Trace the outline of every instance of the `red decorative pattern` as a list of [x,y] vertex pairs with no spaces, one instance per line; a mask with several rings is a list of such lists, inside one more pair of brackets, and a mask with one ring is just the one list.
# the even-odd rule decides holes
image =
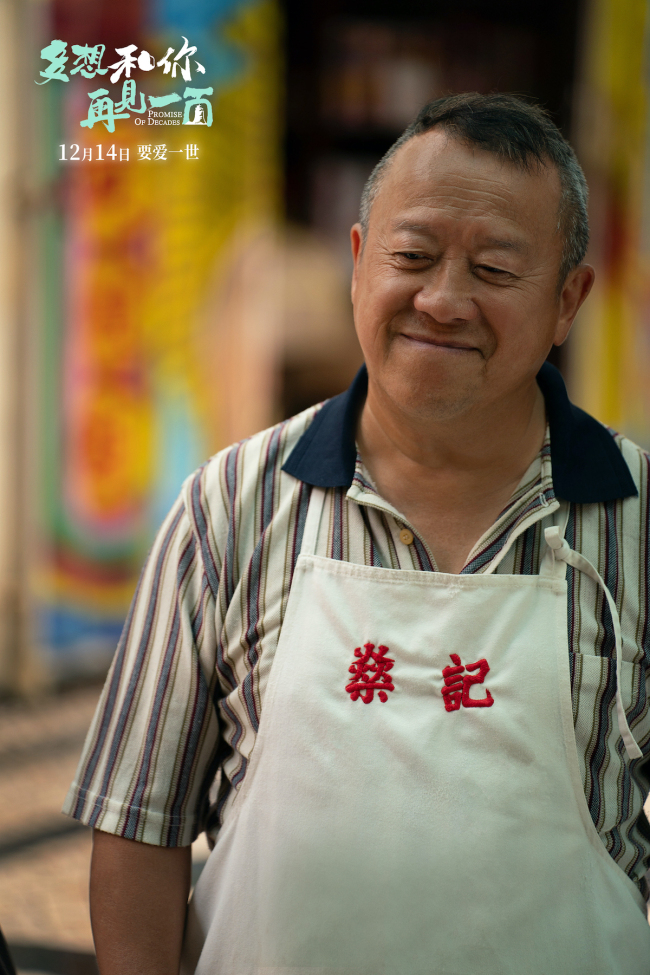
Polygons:
[[394,685],[389,674],[394,665],[394,660],[386,656],[389,647],[381,645],[375,651],[375,644],[365,643],[363,653],[361,648],[356,648],[353,653],[357,659],[349,668],[349,672],[353,675],[353,680],[346,685],[346,690],[350,695],[352,701],[356,701],[360,697],[365,704],[370,703],[374,697],[374,691],[378,692],[379,700],[384,704],[387,700],[387,692],[394,691]]
[[[446,711],[454,711],[459,710],[461,706],[468,708],[493,706],[494,700],[490,692],[486,688],[486,697],[481,699],[474,699],[470,697],[470,687],[475,684],[482,684],[490,668],[485,657],[472,664],[462,665],[460,658],[457,654],[451,654],[450,658],[454,666],[448,666],[443,669],[442,674],[445,685],[442,690]],[[463,673],[477,670],[478,674]]]

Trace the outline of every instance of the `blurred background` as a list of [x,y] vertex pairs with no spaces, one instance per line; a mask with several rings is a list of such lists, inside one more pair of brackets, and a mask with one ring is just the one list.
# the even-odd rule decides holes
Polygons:
[[[216,450],[344,389],[361,363],[349,303],[349,228],[356,219],[362,186],[374,164],[426,101],[441,94],[465,90],[519,92],[540,100],[575,147],[591,186],[592,262],[598,282],[566,346],[552,353],[576,403],[650,448],[650,141],[647,44],[650,0],[410,0],[44,0],[0,0],[0,511],[0,846],[0,920],[23,971],[90,972],[93,965],[86,896],[89,837],[58,814],[148,546],[186,476]],[[149,125],[150,100],[179,94],[164,110],[183,110],[186,85],[199,90],[194,128]],[[103,88],[127,118],[89,124],[89,93]],[[126,70],[113,82],[114,68],[131,45],[138,60],[125,90]],[[79,65],[73,45],[89,49]],[[196,844],[197,871],[206,851]]]

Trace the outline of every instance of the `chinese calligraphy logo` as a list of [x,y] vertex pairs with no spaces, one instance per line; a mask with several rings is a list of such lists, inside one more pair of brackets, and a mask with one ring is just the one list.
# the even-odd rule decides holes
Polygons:
[[[134,53],[137,49],[137,45],[133,44],[120,48],[115,48],[116,53],[121,56],[120,60],[105,68],[101,64],[106,45],[72,45],[72,51],[77,57],[69,74],[73,75],[80,72],[82,76],[89,79],[98,75],[106,75],[108,70],[113,70],[109,80],[115,85],[123,74],[128,79],[136,67],[145,72],[151,71],[155,66],[162,67],[164,76],[171,73],[171,78],[176,78],[178,68],[185,83],[192,81],[190,59],[197,51],[197,47],[190,45],[187,38],[183,37],[184,44],[171,62],[169,56],[175,53],[175,48],[169,47],[164,57],[157,61],[147,50],[141,50],[137,59]],[[41,58],[51,63],[39,73],[46,81],[36,83],[41,85],[53,80],[68,82],[69,78],[65,72],[65,65],[69,60],[66,41],[55,39],[47,46],[41,50]],[[195,60],[197,73],[205,74],[205,67]]]
[[[109,132],[115,132],[115,120],[133,118],[136,124],[162,124],[158,116],[180,116],[180,112],[164,113],[153,111],[185,100],[181,123],[172,122],[168,124],[198,125],[211,126],[213,121],[212,105],[209,99],[215,92],[212,86],[200,88],[192,87],[187,83],[192,82],[192,68],[190,59],[197,51],[196,46],[190,45],[187,38],[183,37],[184,43],[172,61],[170,57],[175,53],[175,48],[169,47],[164,57],[157,61],[148,51],[142,49],[136,59],[137,44],[114,49],[121,59],[106,67],[101,67],[106,45],[72,45],[72,52],[76,57],[69,76],[80,73],[83,78],[90,79],[105,75],[111,70],[110,83],[115,85],[123,79],[121,100],[111,97],[108,88],[100,87],[87,94],[90,100],[87,118],[81,120],[79,125],[90,129],[101,121]],[[178,71],[186,84],[183,94],[176,92],[156,96],[137,91],[135,80],[131,78],[131,72],[137,69],[147,73],[157,66],[163,68],[163,74],[175,79]],[[41,50],[41,58],[50,63],[38,73],[46,80],[35,83],[41,85],[54,81],[69,82],[70,78],[66,72],[68,43],[64,40],[56,39]],[[195,72],[205,75],[205,67],[195,59]],[[150,107],[147,113],[146,97]]]
[[350,695],[352,701],[356,701],[360,697],[363,702],[367,704],[373,700],[375,691],[377,691],[379,699],[384,704],[387,700],[387,692],[394,691],[394,685],[389,674],[394,665],[394,660],[386,656],[389,647],[381,645],[376,649],[374,644],[366,643],[362,651],[360,646],[353,651],[356,659],[349,668],[349,672],[353,675],[353,679],[346,685],[346,690]]
[[[442,671],[444,682],[442,694],[447,712],[460,710],[461,705],[466,708],[483,707],[490,707],[495,702],[490,692],[486,687],[486,697],[479,699],[470,698],[470,690],[473,685],[483,683],[486,676],[490,669],[487,660],[483,658],[472,664],[462,665],[460,658],[456,653],[449,656],[454,666],[447,666]],[[476,674],[470,673],[477,670]]]

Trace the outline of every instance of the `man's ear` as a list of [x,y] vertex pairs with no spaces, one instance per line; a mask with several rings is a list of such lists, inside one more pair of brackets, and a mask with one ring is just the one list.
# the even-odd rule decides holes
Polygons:
[[574,320],[579,309],[591,290],[595,276],[594,268],[586,264],[582,264],[570,271],[562,287],[559,302],[559,315],[554,337],[553,344],[558,346],[562,344],[567,338]]
[[363,249],[363,240],[361,224],[357,223],[352,226],[350,233],[352,257],[353,259],[353,271],[351,289],[351,293],[352,301],[354,301],[356,289],[358,270],[362,255]]

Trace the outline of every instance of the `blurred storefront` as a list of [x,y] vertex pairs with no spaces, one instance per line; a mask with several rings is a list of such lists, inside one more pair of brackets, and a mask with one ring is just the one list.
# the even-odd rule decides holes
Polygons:
[[[205,2],[55,3],[30,11],[33,125],[29,135],[29,178],[34,186],[27,231],[34,274],[27,317],[31,345],[25,374],[31,404],[23,476],[27,494],[23,653],[16,680],[59,680],[104,671],[114,650],[142,562],[155,531],[176,496],[184,478],[227,439],[220,374],[241,377],[234,399],[247,404],[255,422],[271,413],[263,383],[243,384],[244,338],[238,329],[215,362],[204,361],[206,298],[227,285],[227,269],[238,246],[254,248],[276,231],[280,209],[279,128],[280,98],[280,15],[274,0]],[[264,337],[268,312],[259,308],[253,327]]]
[[[645,266],[647,246],[646,0],[633,0],[623,9],[612,0],[530,0],[415,0],[406,7],[389,0],[101,0],[0,0],[0,30],[9,56],[0,62],[0,113],[8,147],[1,160],[0,437],[0,498],[8,515],[0,532],[0,689],[24,690],[103,672],[114,649],[148,544],[186,476],[212,452],[344,388],[360,363],[349,306],[349,227],[356,220],[361,187],[374,164],[426,100],[450,91],[514,91],[537,98],[577,143],[593,187],[594,259],[602,281],[568,351],[556,355],[580,404],[644,442],[650,441],[650,359]],[[180,126],[153,125],[152,111],[179,111]],[[132,71],[116,66],[132,45]],[[116,120],[92,119],[106,109],[112,103]]]
[[[208,407],[209,388],[217,378],[203,371],[199,348],[201,311],[208,286],[230,256],[233,240],[245,233],[250,240],[268,232],[278,215],[279,24],[274,0],[179,3],[157,0],[147,4],[89,4],[93,18],[66,3],[54,3],[44,39],[61,38],[70,45],[69,83],[43,82],[40,100],[43,157],[50,161],[48,177],[59,185],[59,202],[35,218],[40,261],[39,344],[42,349],[38,377],[40,395],[37,510],[39,516],[30,575],[34,643],[49,672],[59,678],[104,668],[116,644],[137,573],[156,528],[175,499],[183,479],[212,451],[214,418]],[[103,76],[73,77],[74,54],[99,41],[106,46]],[[88,124],[89,100],[108,87],[119,120]],[[132,46],[137,65],[119,71]]]

